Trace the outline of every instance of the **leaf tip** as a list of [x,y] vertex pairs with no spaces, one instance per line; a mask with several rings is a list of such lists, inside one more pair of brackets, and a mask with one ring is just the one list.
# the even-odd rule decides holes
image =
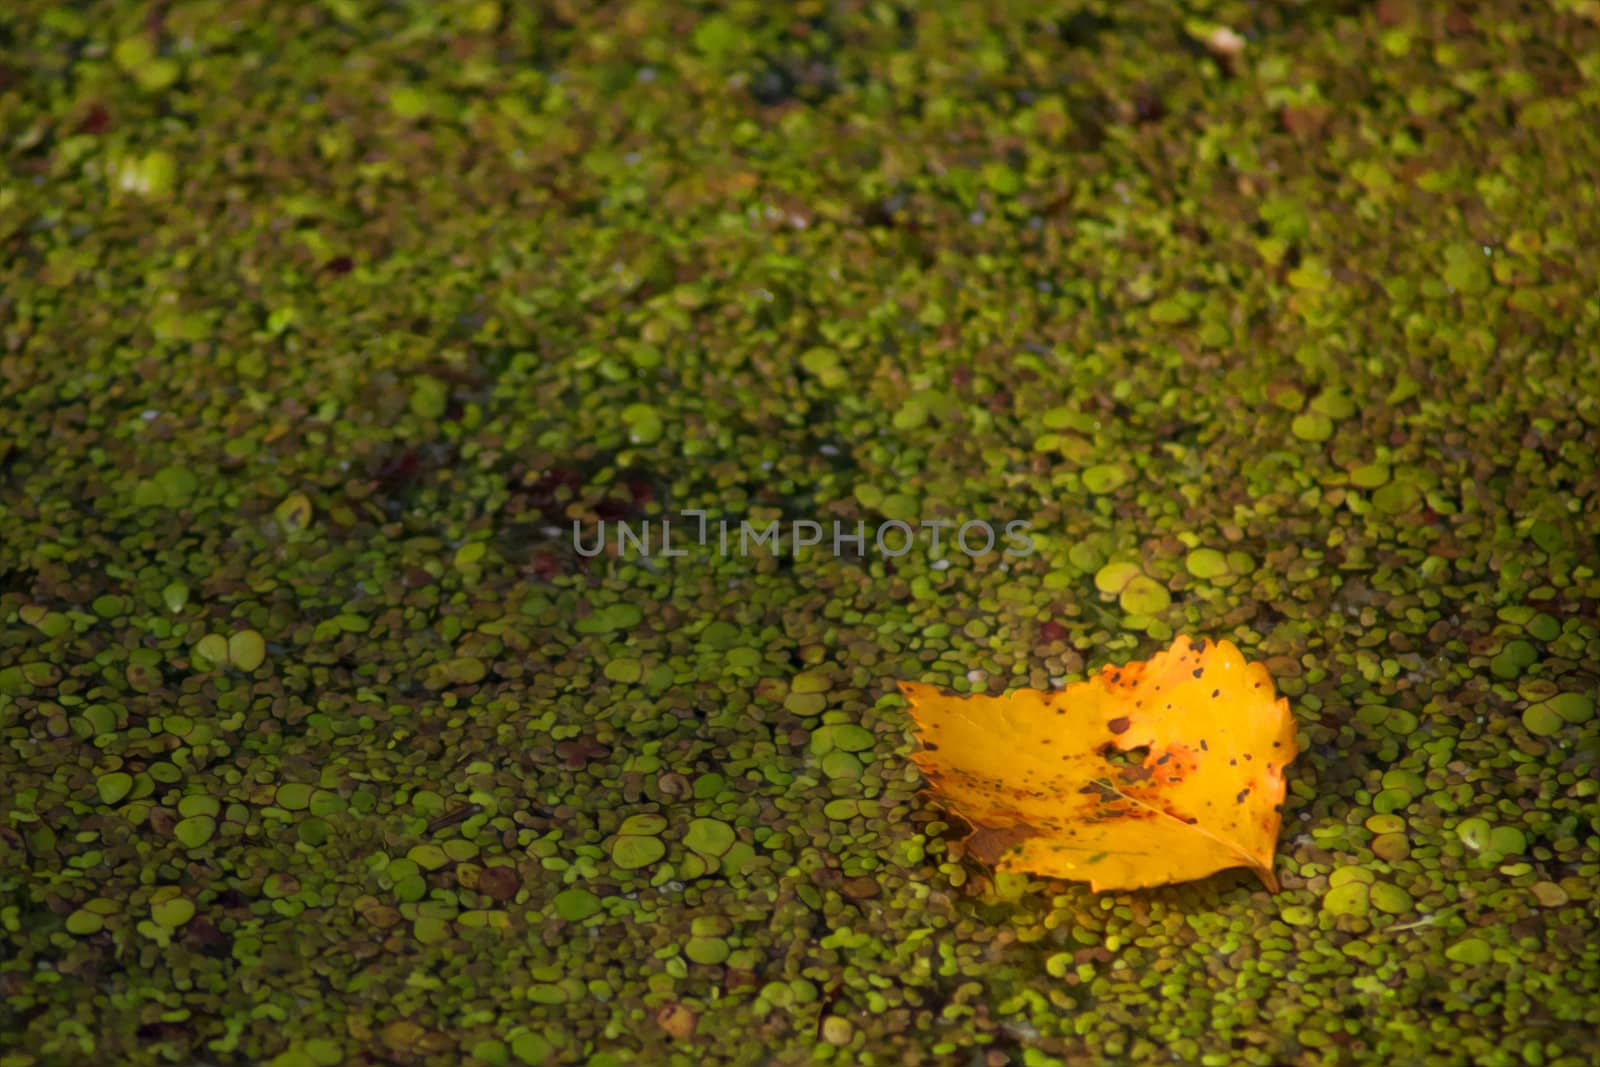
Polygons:
[[1273,857],[1269,856],[1266,863],[1253,867],[1258,877],[1269,893],[1275,894],[1280,891],[1279,883],[1275,875]]

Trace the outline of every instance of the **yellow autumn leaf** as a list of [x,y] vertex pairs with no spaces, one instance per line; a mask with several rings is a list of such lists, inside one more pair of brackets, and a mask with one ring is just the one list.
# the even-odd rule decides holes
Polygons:
[[1262,665],[1247,662],[1234,644],[1178,637],[1170,648],[1143,662],[1106,667],[1091,678],[1056,691],[1019,690],[1002,697],[949,695],[922,683],[900,682],[924,748],[911,756],[941,804],[974,826],[968,852],[1000,869],[1089,882],[1093,891],[1148,887],[1196,879],[1240,865],[1253,869],[1270,891],[1278,890],[1272,867],[1285,787],[1284,768],[1298,754],[1293,716]]

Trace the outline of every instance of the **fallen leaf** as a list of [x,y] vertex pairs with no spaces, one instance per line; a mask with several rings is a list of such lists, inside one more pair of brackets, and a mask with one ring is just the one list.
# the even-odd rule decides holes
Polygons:
[[1251,867],[1270,891],[1278,890],[1272,867],[1285,787],[1283,770],[1298,752],[1293,718],[1262,664],[1247,663],[1233,643],[1179,638],[1148,661],[1104,668],[1095,676],[1057,691],[1019,690],[1002,697],[949,695],[922,683],[900,682],[924,748],[911,756],[941,804],[974,826],[967,851],[999,869],[1089,882],[1093,891],[1140,888],[1192,880],[1233,867]]

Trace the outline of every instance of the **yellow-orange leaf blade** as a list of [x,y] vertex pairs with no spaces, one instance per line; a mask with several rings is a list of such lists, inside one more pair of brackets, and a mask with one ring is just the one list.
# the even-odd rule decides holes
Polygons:
[[1272,868],[1284,794],[1284,768],[1297,754],[1294,720],[1261,664],[1250,664],[1231,642],[1191,642],[1181,635],[1169,649],[1142,663],[1110,668],[1059,691],[1020,690],[1002,697],[948,695],[921,683],[900,682],[924,747],[912,756],[942,804],[974,825],[973,852],[999,868],[1089,882],[1093,890],[1138,888],[1196,879],[1231,867],[1250,866],[1270,889],[1277,890]]

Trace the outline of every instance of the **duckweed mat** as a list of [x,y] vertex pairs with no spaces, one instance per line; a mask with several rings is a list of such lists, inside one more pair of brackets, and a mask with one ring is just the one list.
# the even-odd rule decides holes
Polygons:
[[[1588,1065],[1600,1057],[1600,746],[1594,713],[1600,646],[1599,8],[1590,0],[1513,3],[772,3],[70,2],[15,1],[0,27],[0,1065],[849,1064]],[[989,873],[920,786],[899,678],[982,692],[1054,687],[1166,646],[1177,633],[1230,638],[1288,694],[1299,730],[1271,896],[1248,870],[1138,893]],[[719,533],[777,524],[786,541],[723,547]]]

